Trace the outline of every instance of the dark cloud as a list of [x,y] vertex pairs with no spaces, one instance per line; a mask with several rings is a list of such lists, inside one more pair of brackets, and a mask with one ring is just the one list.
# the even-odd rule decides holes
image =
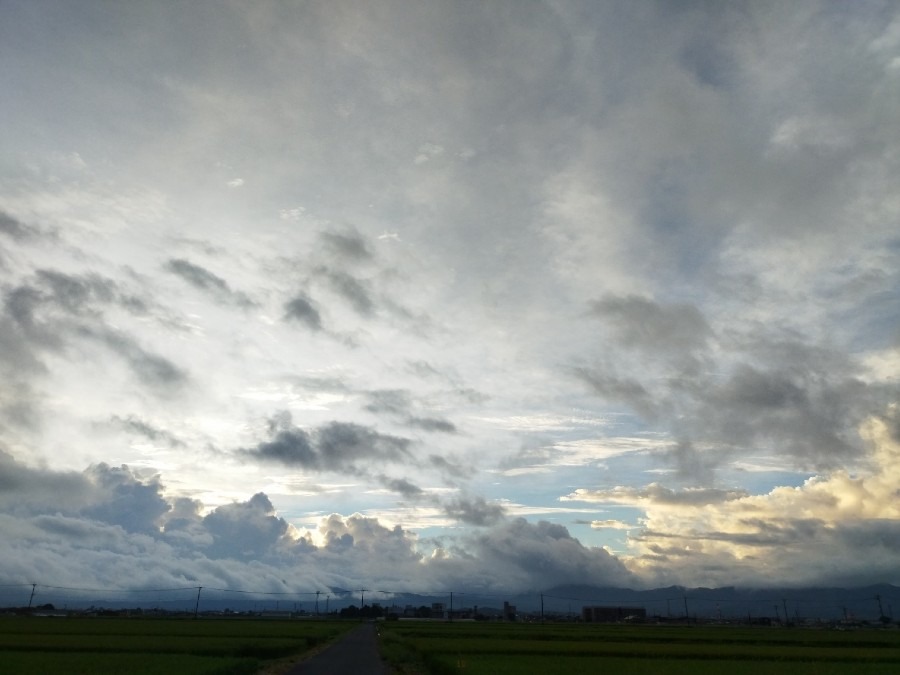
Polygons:
[[301,429],[295,427],[277,431],[273,439],[259,444],[255,449],[245,451],[250,455],[264,461],[270,461],[283,464],[287,466],[299,466],[315,468],[319,465],[319,454],[312,448],[310,436]]
[[203,504],[197,500],[186,497],[179,497],[172,500],[169,511],[164,517],[164,530],[166,534],[170,534],[180,531],[188,531],[192,530],[197,531],[202,520],[202,510]]
[[379,480],[384,487],[394,492],[398,493],[407,498],[414,498],[422,496],[424,492],[421,488],[406,479],[393,479],[382,475]]
[[70,511],[79,509],[90,501],[91,487],[83,474],[75,472],[57,472],[30,468],[19,462],[12,455],[0,448],[0,511],[27,513],[38,511],[55,502],[59,510]]
[[739,365],[723,385],[709,392],[701,401],[710,420],[710,426],[721,440],[732,439],[734,443],[749,444],[760,441],[776,442],[787,452],[814,465],[825,467],[840,459],[852,456],[858,452],[858,436],[854,428],[866,415],[875,413],[878,407],[876,390],[853,378],[834,377],[831,372],[823,371],[824,363],[808,369],[800,364],[765,370],[744,364]]
[[342,233],[324,232],[320,234],[321,239],[327,249],[339,257],[352,262],[362,262],[372,259],[372,253],[367,242],[358,232],[352,231]]
[[110,417],[110,422],[114,425],[130,433],[142,436],[152,441],[160,441],[165,443],[170,447],[185,447],[185,444],[175,435],[163,429],[160,429],[151,424],[132,415],[122,418],[116,415]]
[[412,535],[399,526],[388,528],[383,525],[375,518],[355,514],[348,517],[332,514],[320,524],[319,531],[325,542],[325,553],[340,553],[348,559],[356,559],[365,565],[381,565],[381,574],[401,580],[404,575],[419,575],[414,570],[415,564],[421,564],[422,558],[415,550],[415,541]]
[[718,465],[749,449],[763,447],[791,458],[800,469],[823,470],[865,452],[856,429],[865,417],[878,414],[895,395],[887,385],[863,381],[861,367],[848,355],[805,342],[796,335],[768,328],[715,335],[697,309],[688,305],[663,305],[643,298],[610,296],[594,304],[594,315],[612,328],[613,338],[599,363],[573,367],[571,372],[604,399],[628,405],[643,420],[667,429],[676,439],[667,457],[685,480],[709,481]]
[[157,475],[141,480],[126,466],[112,467],[102,463],[91,467],[85,472],[90,481],[105,493],[105,498],[99,503],[83,510],[83,515],[111,524],[118,525],[130,532],[158,533],[161,520],[170,507],[161,493],[162,487]]
[[175,274],[196,288],[207,292],[222,301],[231,302],[243,307],[250,307],[256,304],[244,293],[232,290],[228,283],[222,278],[204,268],[184,259],[170,259],[165,266],[167,270]]
[[19,342],[19,352],[33,354],[31,347],[39,347],[59,350],[64,342],[53,328],[52,322],[43,320],[38,317],[38,312],[44,300],[43,294],[36,288],[26,285],[22,285],[9,291],[4,299],[4,310],[12,325],[3,333],[8,342]]
[[365,405],[365,409],[374,413],[385,413],[396,415],[404,416],[408,415],[412,404],[410,393],[404,390],[377,390],[375,391],[365,392],[369,402]]
[[142,382],[151,386],[168,388],[177,387],[187,382],[189,378],[185,371],[168,359],[160,355],[148,352],[130,335],[104,327],[97,329],[87,326],[78,326],[74,332],[80,336],[93,339],[103,344],[123,358]]
[[25,225],[5,212],[0,211],[0,234],[3,234],[17,241],[21,241],[29,239],[35,236],[36,232],[32,228]]
[[443,507],[445,513],[452,518],[471,525],[482,526],[494,525],[504,518],[507,510],[500,504],[488,502],[481,496],[470,498],[460,497],[447,502]]
[[576,367],[571,370],[575,376],[590,386],[602,398],[623,403],[634,410],[641,417],[650,422],[656,421],[660,414],[660,407],[665,402],[657,400],[653,393],[636,379],[628,377],[619,377],[613,374],[584,367]]
[[412,416],[408,418],[407,423],[409,426],[421,429],[425,431],[452,434],[457,434],[457,427],[451,422],[447,420],[439,418],[421,417]]
[[35,285],[23,284],[9,291],[4,300],[5,314],[15,325],[15,329],[26,341],[18,351],[30,352],[35,361],[38,353],[33,347],[62,352],[71,336],[88,339],[104,345],[124,358],[137,373],[153,383],[172,383],[184,381],[187,377],[178,367],[163,357],[145,351],[132,336],[106,325],[103,313],[105,307],[111,305],[120,306],[133,313],[143,313],[145,306],[140,299],[121,293],[115,282],[94,274],[75,276],[52,270],[38,270],[35,274]]
[[142,477],[126,466],[112,467],[104,463],[93,465],[83,472],[64,472],[30,468],[18,462],[10,455],[0,450],[0,513],[15,513],[22,516],[46,513],[59,513],[69,517],[93,520],[121,527],[132,533],[157,533],[162,519],[170,507],[162,494],[162,486],[156,474]]
[[507,585],[537,588],[545,588],[573,582],[603,586],[632,586],[635,579],[619,559],[600,548],[588,548],[572,537],[564,526],[544,521],[530,523],[522,518],[515,518],[483,531],[471,538],[475,554],[492,570],[504,570]]
[[473,475],[473,470],[470,468],[463,467],[456,463],[450,461],[444,457],[432,454],[428,459],[429,463],[442,472],[456,479],[468,478]]
[[122,287],[112,280],[94,273],[75,275],[49,269],[39,269],[26,281],[5,290],[0,318],[0,376],[4,377],[6,384],[0,395],[0,420],[24,428],[37,428],[41,421],[40,404],[42,393],[38,377],[49,375],[48,355],[68,356],[79,341],[87,341],[111,351],[122,359],[142,383],[171,393],[173,387],[187,382],[188,376],[181,368],[162,355],[153,353],[142,347],[133,336],[123,330],[112,328],[106,314],[119,308],[139,317],[146,316],[147,305],[138,297],[123,291]]
[[361,317],[369,317],[373,315],[375,310],[375,303],[372,297],[372,292],[366,283],[343,271],[321,268],[317,271],[320,276],[326,280],[331,290],[348,302]]
[[316,431],[317,445],[322,465],[326,469],[337,470],[355,460],[398,461],[408,456],[409,439],[381,434],[367,427],[350,423],[332,422]]
[[241,450],[242,454],[265,461],[280,463],[289,466],[303,466],[311,469],[335,471],[356,471],[357,462],[374,462],[399,461],[407,458],[410,440],[380,433],[372,429],[352,423],[332,422],[308,432],[293,425],[290,414],[285,412],[270,420],[269,431],[273,438],[258,445],[254,448]]
[[8,306],[13,316],[24,325],[33,325],[35,313],[40,309],[46,311],[53,310],[69,315],[84,318],[88,315],[99,318],[105,306],[114,305],[121,307],[132,314],[143,315],[147,310],[146,304],[139,298],[123,292],[117,283],[112,280],[93,273],[78,275],[67,274],[56,270],[40,269],[35,271],[32,283],[20,285],[8,293]]
[[257,493],[248,501],[218,507],[203,519],[203,528],[213,536],[213,543],[207,550],[209,554],[215,557],[232,557],[249,560],[265,558],[285,539],[289,531],[289,526],[285,520],[277,516],[269,498],[263,493]]
[[413,402],[410,392],[403,390],[378,390],[365,392],[369,402],[365,405],[365,409],[376,414],[386,414],[392,416],[409,427],[417,428],[429,432],[433,432],[453,434],[457,433],[457,427],[451,422],[441,418],[419,416],[412,414]]
[[297,321],[304,324],[312,330],[317,331],[322,330],[322,324],[321,315],[314,305],[311,299],[301,294],[294,297],[284,305],[285,315],[285,319]]
[[[719,446],[713,450],[701,450],[689,440],[682,439],[669,447],[665,455],[666,459],[675,467],[678,476],[685,480],[689,480],[693,484],[708,484],[714,481],[716,468],[730,457]],[[731,450],[730,445],[725,447],[725,450]]]
[[664,305],[639,296],[616,296],[610,295],[592,303],[593,312],[612,327],[621,345],[630,348],[646,350],[652,353],[663,351],[690,352],[703,349],[712,335],[711,329],[702,314],[695,306],[687,304]]
[[117,285],[112,281],[94,274],[88,274],[80,276],[71,275],[52,270],[38,270],[35,275],[40,285],[49,290],[49,298],[60,308],[71,314],[82,313],[93,308],[93,305],[110,304],[117,296]]

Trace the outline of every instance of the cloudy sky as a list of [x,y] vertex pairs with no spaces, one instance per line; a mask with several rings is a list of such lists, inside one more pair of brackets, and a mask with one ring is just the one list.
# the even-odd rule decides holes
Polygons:
[[900,190],[900,10],[894,2],[518,2],[92,2],[3,0],[0,10],[0,396],[0,583],[127,588],[205,585],[281,592],[344,588],[521,590],[575,583],[636,587],[900,582]]

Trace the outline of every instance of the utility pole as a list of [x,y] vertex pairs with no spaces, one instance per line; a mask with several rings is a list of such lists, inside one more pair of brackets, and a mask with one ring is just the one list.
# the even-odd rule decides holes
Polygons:
[[319,599],[320,591],[316,591],[316,600],[315,611],[317,618],[319,615]]
[[786,598],[782,598],[783,607],[784,609],[785,624],[786,626],[789,622],[788,617],[788,612],[786,604]]
[[453,592],[451,591],[449,595],[450,603],[450,607],[448,617],[450,622],[451,621],[452,623],[453,617]]
[[326,615],[330,614],[329,613],[329,606],[330,594],[326,594]]
[[200,594],[202,590],[202,586],[198,586],[197,589],[197,596],[195,606],[195,614],[194,618],[196,619],[198,618],[199,608]]
[[686,593],[683,597],[684,606],[685,612],[685,620],[689,622],[689,615],[687,599]]
[[32,584],[32,589],[31,594],[29,599],[28,608],[30,609],[32,605],[33,598],[35,594],[36,584]]
[[543,593],[540,594],[541,610],[541,623],[544,623],[544,597]]
[[776,617],[776,619],[780,624],[781,620],[778,605],[774,604],[773,606],[775,611]]

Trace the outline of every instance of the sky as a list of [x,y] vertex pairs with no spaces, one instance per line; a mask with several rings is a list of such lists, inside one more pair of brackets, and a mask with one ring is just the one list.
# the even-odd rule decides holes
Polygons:
[[895,2],[474,1],[408,2],[139,2],[1,0],[0,16],[0,393],[0,583],[122,589],[209,586],[280,593],[361,588],[511,592],[575,583],[634,588],[900,583],[900,8]]

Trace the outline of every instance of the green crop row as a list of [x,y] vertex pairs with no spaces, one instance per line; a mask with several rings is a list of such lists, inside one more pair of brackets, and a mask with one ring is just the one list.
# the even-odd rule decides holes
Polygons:
[[312,636],[329,637],[344,631],[349,626],[340,622],[303,620],[269,620],[237,618],[204,618],[197,620],[192,618],[78,617],[9,617],[0,617],[0,635],[38,634],[55,634],[137,636],[166,635],[180,635],[242,638],[247,636],[276,637]]
[[892,631],[868,631],[848,632],[769,628],[630,626],[572,624],[568,625],[391,622],[382,629],[383,654],[404,672],[395,655],[401,654],[405,663],[423,665],[429,672],[440,674],[453,672],[478,673],[596,672],[597,668],[615,667],[626,673],[682,673],[727,672],[731,675],[743,673],[782,672],[797,675],[845,672],[850,666],[854,673],[876,674],[900,672],[900,633]]
[[879,630],[853,631],[786,629],[763,627],[750,629],[738,627],[716,626],[678,627],[647,625],[638,627],[630,626],[590,624],[523,624],[505,623],[437,622],[431,623],[400,622],[391,625],[391,630],[413,639],[433,637],[462,640],[479,639],[489,636],[511,640],[552,642],[556,641],[593,643],[599,640],[608,641],[645,643],[649,640],[658,643],[731,644],[800,644],[820,647],[853,645],[879,648],[885,646],[900,646],[900,632]]
[[292,655],[300,654],[337,637],[355,624],[335,622],[212,619],[208,620],[62,617],[5,617],[0,620],[0,672],[21,673],[63,672],[68,673],[137,673],[141,675],[176,675],[191,673],[207,675],[241,675],[255,672],[266,663]]
[[259,660],[251,658],[231,658],[177,654],[141,654],[139,659],[133,654],[84,653],[4,652],[0,652],[0,672],[22,675],[45,675],[49,673],[65,673],[69,675],[119,675],[124,672],[133,675],[250,675],[260,668]]
[[606,658],[567,656],[537,656],[481,655],[472,657],[461,655],[431,655],[423,661],[432,675],[447,675],[461,673],[465,675],[527,675],[531,673],[544,673],[563,672],[569,675],[595,675],[599,672],[613,672],[625,675],[722,675],[760,675],[846,675],[849,671],[856,675],[896,675],[897,664],[854,664],[851,672],[846,663],[764,661],[683,659],[677,660],[650,658]]
[[33,651],[74,653],[79,652],[146,652],[203,655],[252,656],[262,658],[276,658],[313,647],[317,641],[308,641],[304,636],[292,639],[278,638],[262,638],[258,636],[234,637],[221,637],[174,635],[141,636],[137,635],[120,636],[112,635],[26,635],[0,636],[0,651]]

